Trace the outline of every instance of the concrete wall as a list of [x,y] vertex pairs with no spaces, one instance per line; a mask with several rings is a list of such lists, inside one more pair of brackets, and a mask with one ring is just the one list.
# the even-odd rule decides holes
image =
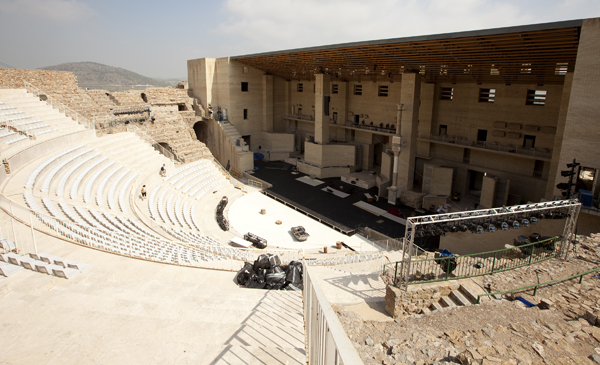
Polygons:
[[344,167],[330,167],[322,168],[310,165],[298,161],[297,166],[298,170],[303,173],[316,176],[318,178],[323,178],[338,177],[350,173],[350,168]]
[[[477,140],[477,133],[479,129],[487,130],[487,142],[508,145],[522,146],[524,134],[536,136],[535,147],[539,148],[552,149],[554,144],[554,134],[544,133],[540,130],[536,132],[524,130],[526,124],[539,127],[556,127],[562,98],[562,85],[515,84],[511,85],[499,84],[481,84],[472,83],[449,84],[441,83],[436,86],[436,91],[434,95],[434,112],[431,133],[438,135],[440,125],[448,125],[447,135],[463,137],[472,141]],[[527,91],[530,89],[547,91],[546,102],[545,106],[531,105],[526,105]],[[492,88],[496,90],[496,94],[494,103],[478,102],[480,88]],[[440,93],[441,87],[453,87],[453,100],[440,100]],[[498,137],[493,135],[493,130],[521,133],[519,138]],[[495,127],[494,122],[506,122],[506,127]],[[509,124],[516,124],[521,127],[517,129],[509,128]],[[420,133],[427,133],[423,129]]]
[[452,189],[453,169],[449,168],[438,167],[434,167],[432,173],[431,181],[430,194],[448,196],[452,194]]
[[355,146],[351,145],[333,144],[335,145],[320,145],[313,143],[305,143],[305,160],[307,163],[321,167],[331,167],[350,166],[354,166],[355,160]]
[[[600,66],[600,18],[585,19],[583,23],[570,97],[561,149],[552,186],[559,182],[566,182],[568,179],[560,177],[560,171],[567,169],[566,164],[571,162],[575,157],[582,167],[600,168],[600,149],[597,144],[600,139],[600,124],[597,119],[600,114]],[[555,196],[560,196],[558,189],[553,188]]]
[[274,151],[281,152],[288,152],[293,150],[294,135],[290,133],[277,133],[261,132],[262,148],[264,150]]

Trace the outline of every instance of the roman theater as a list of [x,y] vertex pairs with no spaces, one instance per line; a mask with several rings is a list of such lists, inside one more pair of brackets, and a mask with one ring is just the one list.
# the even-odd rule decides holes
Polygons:
[[0,68],[0,253],[1,362],[9,364],[41,363],[362,364],[513,364],[522,363],[591,364],[600,362],[600,247],[600,183],[600,18],[331,45],[236,56],[187,60],[188,78],[174,86],[114,91],[80,88],[73,72]]

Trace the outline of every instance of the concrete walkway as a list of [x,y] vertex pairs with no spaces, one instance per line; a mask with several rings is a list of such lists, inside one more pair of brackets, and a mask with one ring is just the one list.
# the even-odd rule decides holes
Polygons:
[[[9,277],[0,277],[0,300],[3,310],[0,322],[0,348],[2,363],[13,364],[37,363],[42,364],[96,363],[101,364],[180,364],[184,363],[205,364],[305,364],[304,335],[301,294],[297,292],[256,290],[238,288],[233,282],[234,273],[221,271],[188,268],[131,259],[98,251],[73,244],[36,232],[38,252],[46,252],[93,266],[70,279],[62,279],[25,269]],[[19,228],[17,239],[28,240],[25,227],[15,223]],[[0,213],[0,223],[5,227],[10,227],[8,215]],[[32,243],[22,242],[24,247],[30,247]]]

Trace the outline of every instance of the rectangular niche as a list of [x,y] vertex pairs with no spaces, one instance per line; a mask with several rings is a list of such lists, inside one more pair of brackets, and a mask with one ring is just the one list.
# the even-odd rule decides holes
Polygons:
[[525,125],[524,130],[531,132],[536,132],[540,129],[539,128],[538,126],[530,125]]
[[493,132],[493,136],[496,137],[505,137],[506,133],[504,131],[494,130]]
[[497,121],[493,123],[493,127],[496,128],[506,128],[507,123],[505,122]]
[[515,130],[520,130],[522,128],[521,124],[517,123],[509,123],[508,125],[508,129]]
[[556,127],[543,126],[545,127],[541,127],[541,132],[545,134],[556,134]]

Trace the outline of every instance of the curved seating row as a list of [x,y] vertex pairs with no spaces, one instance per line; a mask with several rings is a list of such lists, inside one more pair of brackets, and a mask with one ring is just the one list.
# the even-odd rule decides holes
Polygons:
[[84,147],[81,145],[77,145],[64,150],[57,153],[36,166],[30,173],[28,176],[24,187],[27,189],[32,189],[38,176],[42,170],[54,161],[59,158],[71,152]]
[[116,163],[113,161],[109,161],[104,165],[102,166],[97,170],[95,172],[90,178],[86,184],[84,191],[83,199],[85,203],[87,203],[91,202],[91,193],[93,185],[97,178],[105,171],[110,167],[114,165]]
[[77,199],[78,197],[78,189],[81,182],[90,171],[101,163],[107,160],[107,158],[103,156],[100,156],[100,157],[90,164],[83,170],[79,173],[74,181],[71,186],[70,193],[70,198],[73,199]]
[[81,156],[91,151],[91,149],[85,148],[84,149],[78,150],[70,154],[62,161],[53,167],[46,175],[42,183],[41,192],[48,193],[51,182],[57,172],[69,163]]
[[79,169],[83,165],[89,161],[95,158],[100,155],[97,153],[92,153],[85,156],[72,166],[62,175],[56,188],[56,196],[64,196],[64,190],[66,183],[75,170]]

